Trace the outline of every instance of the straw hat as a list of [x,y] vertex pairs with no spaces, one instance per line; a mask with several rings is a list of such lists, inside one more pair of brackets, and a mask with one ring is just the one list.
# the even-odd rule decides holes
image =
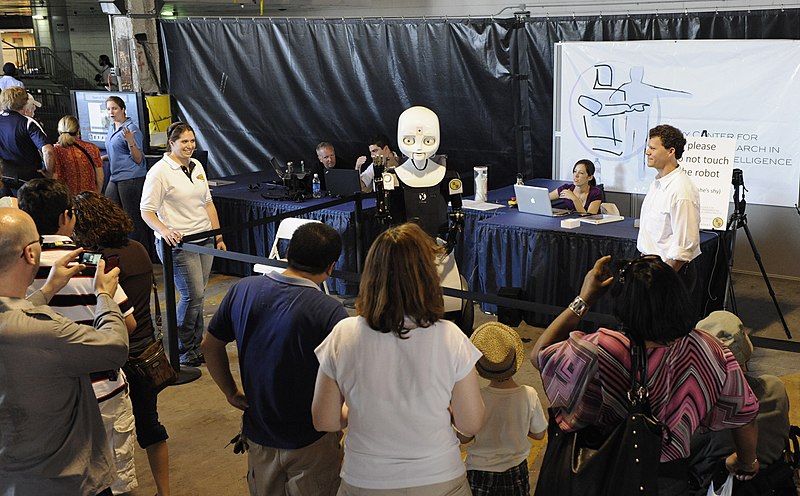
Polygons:
[[512,377],[520,368],[524,359],[524,350],[522,341],[518,333],[512,328],[504,324],[496,322],[489,322],[482,325],[475,330],[470,338],[472,342],[483,355],[477,362],[476,367],[480,376],[491,380],[502,380]]
[[716,337],[728,347],[741,367],[745,366],[749,360],[753,351],[753,345],[746,333],[743,325],[740,319],[735,315],[726,311],[713,311],[709,316],[697,323],[696,328],[704,331]]

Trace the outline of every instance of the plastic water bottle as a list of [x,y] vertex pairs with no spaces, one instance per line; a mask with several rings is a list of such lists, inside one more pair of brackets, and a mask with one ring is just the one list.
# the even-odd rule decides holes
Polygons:
[[321,193],[321,185],[319,177],[317,173],[315,173],[312,180],[312,192],[313,198],[321,198],[322,194]]
[[300,171],[301,173],[305,173],[305,169],[304,160],[301,160],[300,165]]
[[516,184],[519,185],[524,185],[524,178],[522,173],[518,173],[516,176]]

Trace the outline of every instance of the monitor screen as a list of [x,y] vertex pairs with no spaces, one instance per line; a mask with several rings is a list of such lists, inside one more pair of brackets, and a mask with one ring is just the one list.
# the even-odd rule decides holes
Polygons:
[[106,100],[111,96],[117,96],[125,102],[126,114],[134,123],[143,134],[145,152],[148,148],[147,132],[148,128],[144,108],[140,94],[132,92],[111,92],[99,90],[72,90],[73,111],[79,122],[82,139],[93,143],[103,150],[105,149],[105,141],[111,121],[106,110]]

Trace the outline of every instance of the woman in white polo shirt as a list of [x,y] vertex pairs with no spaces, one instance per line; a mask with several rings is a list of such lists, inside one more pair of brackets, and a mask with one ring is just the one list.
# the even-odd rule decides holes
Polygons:
[[[196,146],[194,130],[187,123],[177,122],[170,126],[167,132],[170,151],[147,172],[140,206],[142,218],[155,232],[157,250],[163,263],[166,245],[173,247],[173,261],[175,284],[181,295],[177,308],[177,317],[180,361],[182,365],[197,366],[205,361],[200,348],[204,328],[203,315],[203,299],[214,256],[184,251],[179,245],[184,236],[219,228],[218,216],[212,199],[203,167],[196,159],[191,158]],[[219,235],[191,242],[193,243],[222,250],[226,249],[222,236]]]

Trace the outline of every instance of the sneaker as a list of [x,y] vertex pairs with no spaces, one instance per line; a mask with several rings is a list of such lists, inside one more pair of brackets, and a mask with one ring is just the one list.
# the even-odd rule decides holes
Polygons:
[[192,367],[198,367],[204,363],[204,359],[203,361],[200,357],[193,357],[195,358],[190,358],[185,360],[181,360],[180,364],[183,366]]

